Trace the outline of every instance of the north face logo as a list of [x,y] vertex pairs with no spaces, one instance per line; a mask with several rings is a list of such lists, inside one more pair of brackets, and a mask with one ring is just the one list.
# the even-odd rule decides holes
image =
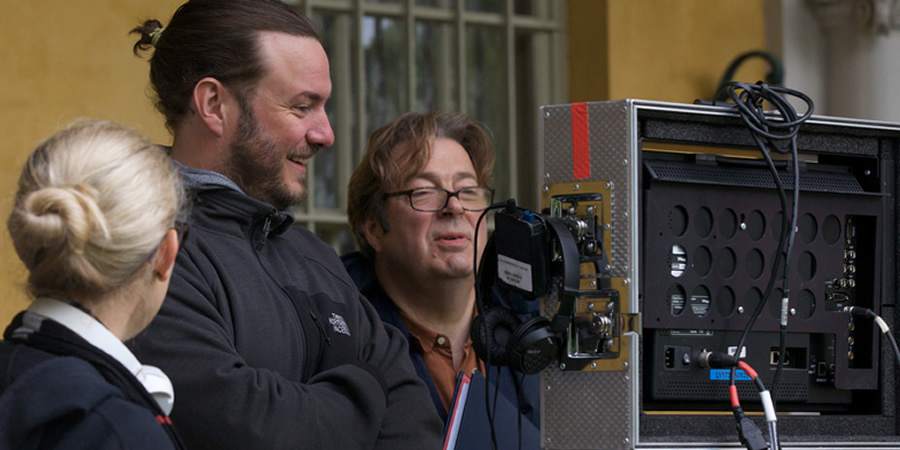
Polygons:
[[343,334],[350,336],[350,333],[346,323],[343,317],[335,313],[332,313],[331,318],[328,319],[330,324],[333,326],[335,332]]

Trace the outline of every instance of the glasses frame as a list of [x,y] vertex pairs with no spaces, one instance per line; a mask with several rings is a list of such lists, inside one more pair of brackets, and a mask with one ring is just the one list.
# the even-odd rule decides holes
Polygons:
[[[495,189],[490,187],[475,186],[471,186],[452,191],[438,187],[423,187],[383,194],[384,199],[401,196],[407,196],[408,202],[411,208],[417,211],[424,212],[437,212],[446,208],[451,197],[455,197],[459,200],[463,210],[473,212],[479,212],[488,209],[493,202],[493,198],[495,193]],[[421,209],[416,207],[413,203],[412,194],[418,191],[424,190],[433,191],[444,191],[447,195],[442,206],[436,209]],[[483,208],[476,209],[466,208],[460,199],[459,194],[464,191],[473,189],[485,190],[490,193],[488,204]]]

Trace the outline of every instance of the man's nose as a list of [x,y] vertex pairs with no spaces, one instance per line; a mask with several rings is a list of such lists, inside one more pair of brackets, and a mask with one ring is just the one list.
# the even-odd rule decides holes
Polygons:
[[318,116],[316,121],[312,125],[307,132],[307,140],[309,144],[316,145],[326,148],[331,147],[334,143],[334,133],[329,121],[327,114],[323,111]]

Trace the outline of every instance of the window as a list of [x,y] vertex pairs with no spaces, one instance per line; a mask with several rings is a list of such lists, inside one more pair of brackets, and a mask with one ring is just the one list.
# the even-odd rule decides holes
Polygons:
[[482,122],[492,133],[497,154],[493,185],[497,190],[496,199],[516,198],[520,205],[536,209],[539,205],[539,189],[542,181],[539,150],[539,105],[566,103],[565,3],[557,0],[292,0],[295,5],[319,25],[323,43],[330,57],[333,87],[328,109],[336,139],[334,148],[318,153],[308,174],[309,199],[296,209],[298,222],[315,232],[341,254],[353,250],[354,243],[346,222],[347,184],[370,133],[406,111],[461,111]]

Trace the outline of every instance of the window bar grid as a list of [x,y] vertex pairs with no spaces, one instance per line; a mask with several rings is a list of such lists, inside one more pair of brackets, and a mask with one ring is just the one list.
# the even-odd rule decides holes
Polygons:
[[513,196],[518,196],[518,183],[517,179],[518,169],[517,146],[518,138],[516,131],[517,127],[518,113],[516,106],[516,87],[515,66],[516,62],[515,47],[515,29],[513,21],[514,11],[514,0],[506,0],[504,13],[505,23],[506,53],[505,59],[506,63],[507,108],[508,134],[507,166],[510,174],[508,178],[508,192]]
[[[354,107],[352,84],[359,71],[353,70],[353,65],[347,52],[352,53],[357,46],[350,41],[349,45],[338,45],[331,49],[332,54],[330,58],[332,73],[346,73],[353,74],[352,78],[344,77],[332,77],[333,90],[343,93],[337,97],[339,105],[332,110],[335,115],[331,123],[336,137],[336,147],[322,151],[339,152],[335,156],[336,162],[335,187],[337,191],[336,200],[336,208],[322,208],[316,204],[316,185],[313,181],[316,176],[315,164],[309,164],[306,184],[308,192],[307,200],[294,210],[297,217],[311,231],[316,232],[317,224],[326,223],[346,223],[345,211],[350,174],[354,168],[354,155],[357,151],[353,138],[353,122],[350,118],[359,110]],[[337,36],[352,36],[350,30],[358,21],[350,25],[336,14],[335,27]],[[306,15],[312,18],[314,2],[305,2],[300,10]],[[335,12],[335,9],[315,8],[320,12]],[[347,148],[348,152],[340,152],[340,147]],[[360,0],[353,0],[358,4]],[[346,8],[340,11],[346,12]]]
[[[341,91],[333,116],[336,138],[341,142],[336,169],[337,209],[319,209],[315,202],[315,169],[311,166],[308,178],[309,199],[300,209],[298,219],[307,223],[310,230],[316,231],[316,223],[345,224],[346,191],[350,175],[368,140],[366,106],[365,53],[361,43],[363,20],[366,14],[393,16],[407,23],[407,63],[406,110],[415,110],[418,106],[416,50],[421,43],[416,42],[418,20],[427,20],[437,25],[435,51],[440,74],[435,79],[436,95],[431,109],[469,111],[468,89],[467,26],[504,26],[506,56],[508,149],[503,160],[510,175],[505,187],[511,195],[523,195],[518,189],[525,187],[519,173],[518,149],[521,139],[517,132],[518,118],[522,113],[517,107],[515,74],[516,60],[516,32],[530,32],[536,35],[534,47],[535,59],[530,66],[536,81],[533,92],[528,94],[536,105],[565,102],[567,84],[564,49],[567,32],[565,28],[565,2],[553,1],[537,2],[535,15],[515,16],[514,0],[505,0],[503,12],[498,13],[467,11],[464,0],[458,0],[451,9],[448,0],[440,0],[437,6],[419,6],[412,0],[396,3],[372,3],[366,0],[284,0],[296,6],[309,16],[314,12],[351,16],[350,22],[336,19],[338,39],[345,39],[334,51],[350,52],[336,55],[333,61],[341,61],[332,68],[336,89]],[[533,170],[539,183],[543,178],[542,162],[534,155],[536,159]],[[534,112],[525,122],[540,124],[539,112]],[[456,84],[450,83],[448,77],[456,77]],[[536,194],[529,189],[526,198]]]
[[[346,209],[349,178],[354,168],[356,159],[354,155],[358,141],[353,138],[353,127],[354,101],[351,77],[332,77],[333,84],[332,91],[342,93],[337,96],[338,104],[334,109],[336,123],[332,123],[336,137],[340,136],[344,144],[330,151],[338,152],[337,148],[346,148],[350,151],[336,153],[337,165],[336,187],[338,194],[336,199],[338,210],[343,213]],[[352,61],[352,51],[354,47],[351,41],[350,45],[338,45],[336,49],[338,65],[332,67],[332,73],[354,73]],[[353,24],[346,20],[336,20],[337,28],[335,35],[340,36],[352,36]]]
[[[365,144],[368,138],[367,133],[366,105],[365,101],[367,93],[364,70],[365,70],[365,57],[362,42],[364,13],[361,6],[363,0],[354,0],[353,20],[355,31],[353,34],[354,40],[351,45],[352,51],[353,52],[357,70],[351,71],[356,87],[354,91],[356,96],[356,107],[354,113],[356,117],[356,141],[358,144],[352,151],[357,155],[353,159],[357,161],[361,159],[364,149]],[[349,173],[345,182],[349,183]]]
[[407,93],[405,111],[412,111],[416,109],[417,81],[416,74],[416,35],[414,9],[414,0],[405,0],[405,6],[406,12],[405,16],[406,32],[407,39],[406,52],[407,56],[406,61],[407,81],[406,85]]
[[[461,52],[458,48],[456,52],[453,52],[452,41],[453,37],[449,20],[444,20],[436,23],[439,24],[437,32],[439,37],[439,65],[440,69],[436,78],[438,83],[437,106],[439,110],[450,110],[452,105],[460,103],[454,101],[452,87],[452,83],[454,76],[452,71],[454,66],[453,61],[455,56]],[[441,4],[445,9],[447,6],[447,0],[441,0]],[[460,96],[457,92],[456,97]]]
[[455,21],[457,45],[456,56],[458,72],[457,73],[457,82],[458,90],[457,95],[459,112],[467,111],[468,106],[467,97],[467,88],[466,77],[467,69],[466,58],[464,57],[466,41],[465,32],[466,24],[464,20],[464,0],[457,0]]

